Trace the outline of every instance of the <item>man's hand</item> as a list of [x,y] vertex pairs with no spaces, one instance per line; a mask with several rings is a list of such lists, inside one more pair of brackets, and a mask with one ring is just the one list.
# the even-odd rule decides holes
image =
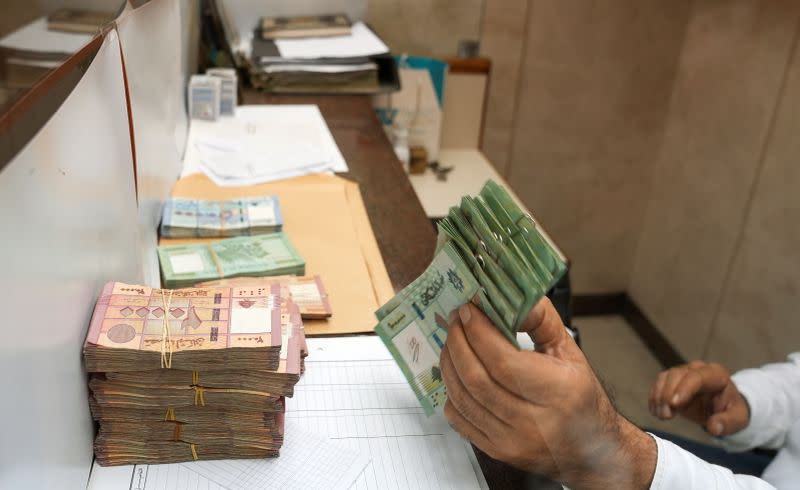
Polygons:
[[651,390],[649,398],[649,407],[652,414],[664,420],[673,418],[676,414],[680,414],[704,427],[711,435],[720,436],[733,434],[745,428],[749,422],[749,406],[732,381],[728,370],[719,364],[694,361],[690,363],[661,372]]
[[441,369],[448,392],[444,413],[454,428],[490,456],[526,470],[542,474],[562,482],[574,490],[599,488],[632,489],[648,489],[654,473],[657,455],[655,441],[617,413],[584,356],[564,327],[557,313],[548,299],[544,297],[531,312],[522,329],[530,334],[538,351],[517,351],[477,308],[469,304],[460,308],[457,315],[452,315],[447,341],[441,355]]

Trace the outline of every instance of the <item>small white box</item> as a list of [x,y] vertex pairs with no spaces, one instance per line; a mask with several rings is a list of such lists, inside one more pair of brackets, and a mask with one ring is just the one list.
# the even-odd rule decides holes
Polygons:
[[221,80],[220,108],[219,113],[222,115],[234,115],[237,104],[237,88],[238,84],[236,70],[232,68],[211,68],[206,71],[206,75],[218,78]]
[[188,91],[189,113],[191,119],[216,120],[220,113],[220,104],[222,81],[220,78],[203,75],[193,75],[190,81]]

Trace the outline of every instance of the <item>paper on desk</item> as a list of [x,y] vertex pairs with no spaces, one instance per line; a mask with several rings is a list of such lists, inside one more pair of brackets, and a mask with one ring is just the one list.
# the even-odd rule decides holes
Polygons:
[[319,172],[346,172],[348,167],[316,105],[255,105],[237,107],[235,117],[224,117],[214,121],[191,120],[184,161],[183,176],[204,172],[219,186],[245,186]]
[[267,73],[296,72],[334,73],[344,73],[377,70],[377,64],[371,63],[349,64],[324,64],[302,63],[296,63],[274,64],[263,66],[259,68],[262,72]]
[[326,436],[345,446],[369,453],[372,460],[352,487],[359,490],[420,488],[431,489],[482,489],[487,487],[471,445],[456,434],[441,416],[426,417],[389,352],[376,336],[308,339],[309,355],[306,359],[306,372],[295,388],[294,398],[287,399],[286,420],[301,423],[311,431]]
[[[284,222],[284,230],[305,260],[307,273],[320,275],[326,287],[334,315],[327,320],[304,320],[306,333],[311,335],[364,332],[371,332],[375,323],[374,311],[395,294],[379,249],[357,184],[340,177],[317,174],[246,187],[223,187],[216,185],[204,175],[193,175],[179,179],[173,190],[174,197],[216,200],[249,196],[274,195],[280,199]],[[162,239],[159,243],[166,245],[204,242],[210,239]]]
[[239,137],[222,138],[209,138],[195,142],[200,164],[207,175],[219,185],[223,186],[240,185],[247,185],[288,178],[311,173],[317,173],[330,170],[329,156],[318,146],[305,142],[299,143],[288,137],[294,129],[296,134],[308,128],[288,125],[280,131],[263,134],[256,132]]
[[299,422],[286,422],[284,441],[279,458],[200,461],[179,464],[184,468],[197,473],[203,477],[229,490],[272,489],[319,489],[348,490],[371,460],[367,455],[357,450],[350,449],[304,429]]
[[287,39],[279,39],[274,42],[283,58],[342,58],[377,55],[389,52],[388,48],[378,36],[362,22],[355,22],[352,27],[350,35],[319,38]]

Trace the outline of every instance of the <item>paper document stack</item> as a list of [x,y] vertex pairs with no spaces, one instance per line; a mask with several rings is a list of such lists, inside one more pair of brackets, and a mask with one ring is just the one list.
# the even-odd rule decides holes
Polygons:
[[216,201],[194,199],[172,198],[168,199],[163,208],[160,232],[162,237],[173,238],[214,237],[229,237],[249,235],[256,235],[281,231],[283,222],[278,198],[271,196],[262,196]]
[[84,347],[84,360],[90,375],[90,409],[100,427],[94,444],[97,460],[102,465],[180,462],[202,459],[277,457],[283,441],[285,396],[291,396],[302,372],[307,348],[299,310],[290,299],[280,297],[280,286],[263,284],[259,287],[217,287],[168,290],[109,282],[98,299]]
[[242,276],[258,276],[303,275],[305,271],[305,262],[283,232],[248,237],[241,237],[219,240],[208,243],[167,246],[158,246],[158,253],[162,276],[162,284],[167,288],[186,287],[205,281]]
[[532,308],[558,281],[567,270],[565,259],[529,215],[521,210],[507,191],[492,180],[485,184],[478,197],[464,196],[459,206],[452,207],[447,217],[440,221],[437,250],[430,266],[415,280],[376,312],[379,322],[375,329],[401,368],[419,401],[428,415],[443,407],[447,395],[439,367],[440,353],[446,339],[449,313],[463,304],[471,301],[479,307],[510,342],[517,346],[516,331]]
[[192,120],[184,160],[184,176],[200,172],[205,173],[215,184],[225,187],[250,185],[315,173],[348,171],[347,165],[317,106],[311,105],[261,105],[236,107],[236,116],[215,121]]
[[[251,69],[251,80],[256,87],[275,92],[375,92],[379,86],[378,64],[370,57],[389,53],[389,49],[377,35],[362,22],[356,22],[345,29],[342,23],[343,14],[320,17],[332,19],[329,27],[321,26],[317,29],[288,29],[289,20],[278,29],[273,19],[262,19],[261,35],[253,38]],[[302,21],[299,25],[311,25]]]

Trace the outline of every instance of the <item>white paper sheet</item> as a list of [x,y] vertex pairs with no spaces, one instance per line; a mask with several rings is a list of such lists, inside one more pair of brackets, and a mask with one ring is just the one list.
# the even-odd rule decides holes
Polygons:
[[377,65],[371,62],[360,64],[329,64],[297,63],[274,64],[260,67],[260,71],[267,73],[298,72],[329,73],[344,73],[377,70]]
[[93,36],[88,34],[48,31],[46,17],[42,17],[22,27],[0,40],[0,46],[12,49],[39,52],[45,52],[71,54],[77,52],[91,40]]
[[441,416],[426,417],[394,360],[378,338],[373,336],[308,339],[309,356],[306,360],[306,371],[295,389],[295,396],[287,401],[287,419],[349,447],[370,453],[372,461],[352,487],[358,489],[422,488],[427,489],[475,489],[487,487],[471,446],[457,435]]
[[367,56],[382,54],[389,52],[388,47],[362,22],[355,22],[352,27],[350,35],[329,37],[293,39],[284,39],[276,40],[275,43],[282,57],[287,58],[341,58]]
[[257,105],[253,106],[238,106],[234,117],[223,117],[215,121],[191,120],[182,176],[203,172],[219,185],[224,186],[248,185],[282,179],[311,173],[328,172],[346,172],[348,167],[316,105]]
[[370,461],[367,455],[356,450],[349,450],[341,445],[302,429],[299,425],[286,421],[285,438],[280,457],[276,459],[251,459],[208,461],[202,461],[180,464],[185,468],[194,472],[230,490],[271,489],[301,490],[314,489],[348,490]]
[[310,432],[292,422],[287,421],[285,429],[285,438],[279,458],[200,461],[174,464],[101,467],[95,463],[87,490],[248,490],[256,488],[264,490],[308,490],[316,489],[345,490],[351,487],[358,476],[362,474],[370,459],[367,454],[346,448],[336,442]]

